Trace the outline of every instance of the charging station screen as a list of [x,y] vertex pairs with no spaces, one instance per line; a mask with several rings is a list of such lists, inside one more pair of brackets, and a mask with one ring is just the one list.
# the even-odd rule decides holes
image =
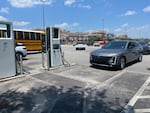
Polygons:
[[52,33],[53,33],[52,36],[54,38],[60,38],[58,37],[59,33],[59,29],[57,28],[53,28]]
[[53,44],[53,49],[60,49],[60,44]]

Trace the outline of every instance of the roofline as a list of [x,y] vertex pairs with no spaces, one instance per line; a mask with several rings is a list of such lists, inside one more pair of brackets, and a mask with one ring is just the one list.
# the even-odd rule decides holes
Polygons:
[[12,22],[6,21],[0,21],[0,24],[8,24],[12,25]]
[[[27,29],[13,29],[13,31],[20,31],[29,32],[33,32],[44,33],[44,31],[33,30]],[[1,29],[6,29],[4,28],[0,28]],[[9,23],[4,23],[7,24]],[[0,21],[0,23],[1,23],[1,22]]]

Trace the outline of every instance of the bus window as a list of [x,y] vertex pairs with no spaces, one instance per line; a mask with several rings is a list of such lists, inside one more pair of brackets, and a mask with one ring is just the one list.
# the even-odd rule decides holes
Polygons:
[[2,30],[0,30],[0,39],[2,36]]
[[18,40],[22,40],[23,38],[23,32],[19,31],[18,32]]
[[36,33],[36,40],[40,40],[40,33]]
[[18,39],[17,32],[18,31],[14,31],[14,38],[17,39]]
[[29,33],[31,34],[31,40],[35,40],[35,33],[33,32]]
[[3,30],[2,33],[2,37],[7,37],[7,33],[6,30]]
[[1,23],[0,28],[2,28],[2,30],[0,34],[0,36],[4,38],[5,37],[6,38],[10,38],[11,33],[10,29],[11,30],[10,26],[11,27],[9,24],[4,25],[6,24],[2,24]]
[[29,40],[30,39],[29,36],[29,32],[24,32],[24,36],[25,40]]

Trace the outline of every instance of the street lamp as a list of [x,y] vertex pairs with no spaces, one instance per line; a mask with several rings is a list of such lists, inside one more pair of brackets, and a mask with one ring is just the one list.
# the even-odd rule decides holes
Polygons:
[[[43,28],[44,34],[45,32],[46,33],[45,29],[45,11],[44,6],[46,2],[46,0],[40,0],[40,1],[42,4],[42,16]],[[46,46],[44,47],[46,48],[41,48],[46,50],[46,55],[47,53],[47,41],[46,34],[45,34],[45,38],[44,43],[46,45],[43,45],[43,42],[42,44],[42,46]],[[42,51],[42,67],[45,67],[44,62],[45,58],[44,55],[44,51]],[[43,41],[43,39],[41,40]]]
[[103,29],[102,36],[102,40],[104,40],[104,19],[102,19],[102,31]]
[[46,0],[40,0],[42,4],[42,15],[43,27],[43,32],[45,28],[45,10],[44,6],[46,2]]

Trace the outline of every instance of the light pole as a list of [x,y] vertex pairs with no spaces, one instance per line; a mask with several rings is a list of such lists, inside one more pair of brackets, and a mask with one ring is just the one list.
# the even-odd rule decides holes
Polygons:
[[[45,58],[44,55],[44,51],[46,50],[46,55],[47,53],[47,41],[45,27],[45,11],[44,7],[46,0],[40,0],[40,1],[42,4],[42,18],[43,26],[43,30],[45,34],[45,35],[44,39],[45,37],[44,44],[42,42],[42,46],[45,46],[41,49],[46,49],[45,50],[42,50],[42,67],[45,67],[45,63],[44,62]],[[43,42],[43,39],[42,40]],[[46,48],[44,48],[44,47],[45,47]]]
[[42,4],[42,15],[43,27],[43,32],[45,28],[45,10],[44,5],[46,1],[47,0],[40,0]]
[[102,31],[103,29],[102,36],[102,40],[104,40],[104,19],[102,19]]

